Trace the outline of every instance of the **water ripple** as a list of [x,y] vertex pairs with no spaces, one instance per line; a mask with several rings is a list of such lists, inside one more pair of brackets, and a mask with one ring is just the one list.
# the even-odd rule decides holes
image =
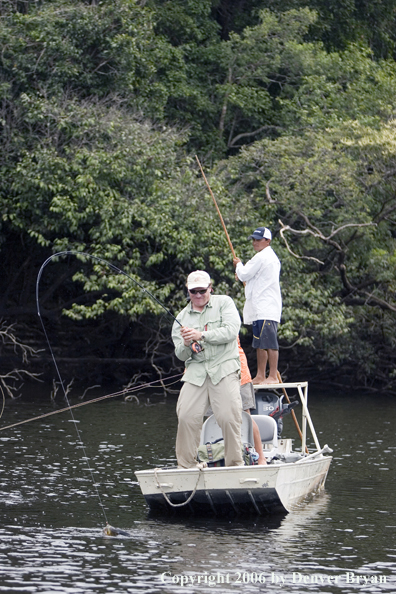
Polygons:
[[[361,399],[357,415],[356,401],[351,398],[317,398],[310,396],[312,418],[320,430],[320,440],[335,449],[325,493],[296,507],[291,514],[280,518],[222,521],[203,518],[151,518],[137,484],[135,470],[174,462],[175,402],[170,400],[155,407],[115,401],[78,409],[79,430],[85,446],[83,451],[73,425],[65,415],[52,417],[52,422],[27,424],[0,437],[3,457],[0,472],[0,592],[42,594],[117,593],[127,592],[196,594],[241,592],[328,593],[357,594],[361,592],[386,593],[396,591],[396,504],[394,427],[396,422],[396,412],[387,406],[387,420],[372,415],[372,401]],[[37,409],[25,403],[20,409],[12,409],[9,420],[5,409],[3,422],[8,425],[18,416],[36,416]],[[106,514],[111,524],[128,531],[131,537],[109,538],[102,534]],[[294,429],[285,419],[285,432]],[[99,492],[104,512],[98,499]]]

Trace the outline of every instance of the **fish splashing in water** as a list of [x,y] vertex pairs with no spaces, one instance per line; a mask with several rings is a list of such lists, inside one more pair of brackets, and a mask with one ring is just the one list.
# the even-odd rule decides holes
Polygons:
[[115,528],[110,525],[107,523],[105,527],[104,529],[103,527],[103,534],[106,536],[114,536],[112,537],[119,536],[125,536],[130,537],[130,535],[128,532],[121,529]]

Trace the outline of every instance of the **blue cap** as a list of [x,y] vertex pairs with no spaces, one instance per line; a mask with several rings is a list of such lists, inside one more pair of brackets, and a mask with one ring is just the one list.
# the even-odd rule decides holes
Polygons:
[[254,233],[247,238],[250,239],[254,239],[258,240],[267,239],[271,240],[272,236],[271,231],[267,228],[263,227],[259,227],[253,232]]

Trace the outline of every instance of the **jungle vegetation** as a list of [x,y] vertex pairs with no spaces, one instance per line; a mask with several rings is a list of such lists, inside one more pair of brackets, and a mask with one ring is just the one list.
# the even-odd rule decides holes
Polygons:
[[[216,291],[230,294],[242,310],[244,288],[234,280],[231,252],[195,157],[200,159],[223,216],[236,253],[245,261],[253,254],[247,237],[257,225],[273,229],[273,247],[281,259],[284,308],[280,331],[280,370],[284,378],[326,381],[329,385],[396,393],[396,128],[395,0],[376,3],[365,0],[249,0],[2,0],[0,7],[0,114],[1,290],[0,294],[1,380],[13,396],[22,376],[40,372],[46,382],[54,372],[37,314],[36,288],[42,317],[60,366],[83,383],[139,381],[142,377],[162,377],[181,367],[173,357],[169,334],[172,318],[132,280],[136,279],[174,314],[185,305],[185,276],[198,267],[211,273]],[[254,372],[249,330],[241,337]],[[126,277],[84,253],[106,260],[128,273]],[[52,259],[42,268],[47,259],[59,252],[73,252]]]

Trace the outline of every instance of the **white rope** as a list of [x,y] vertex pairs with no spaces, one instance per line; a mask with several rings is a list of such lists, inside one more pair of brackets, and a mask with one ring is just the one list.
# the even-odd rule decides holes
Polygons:
[[188,499],[184,502],[177,504],[172,503],[167,495],[163,490],[158,478],[157,473],[158,470],[161,470],[161,468],[155,468],[154,470],[154,474],[157,484],[157,485],[164,497],[168,504],[172,507],[181,507],[186,505],[191,501],[195,494],[197,490],[199,481],[200,479],[200,473],[205,466],[201,465],[202,464],[197,464],[198,474],[198,476],[196,484],[193,491],[192,492]]

